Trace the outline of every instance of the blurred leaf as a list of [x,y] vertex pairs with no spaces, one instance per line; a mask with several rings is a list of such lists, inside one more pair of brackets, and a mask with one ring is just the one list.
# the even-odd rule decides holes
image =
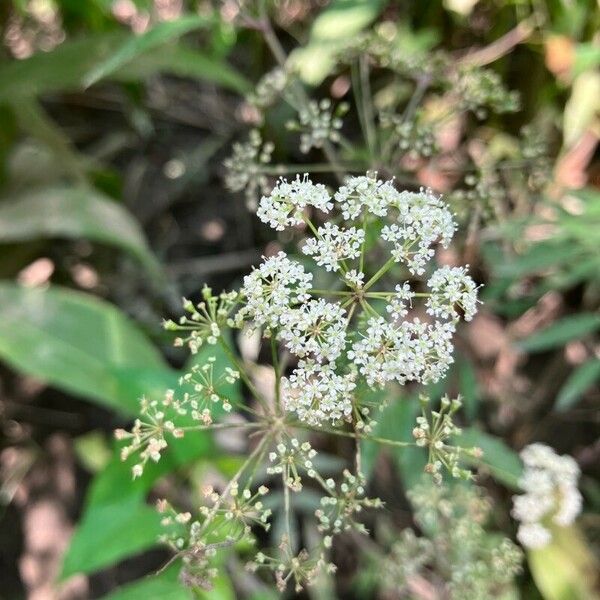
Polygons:
[[463,400],[464,411],[469,420],[473,420],[477,414],[479,398],[479,392],[476,371],[471,361],[467,358],[462,357],[457,361],[459,390]]
[[[81,39],[68,40],[50,52],[39,52],[27,59],[10,61],[0,66],[0,103],[10,101],[14,102],[25,97],[35,97],[44,94],[82,90],[84,78],[110,59],[115,49],[124,47],[129,41],[138,39],[133,34],[120,31],[94,34]],[[238,91],[245,91],[248,87],[244,78],[226,63],[221,60],[210,58],[198,51],[184,47],[156,47],[137,55],[133,61],[125,62],[107,78],[122,81],[136,81],[160,72],[173,73],[177,75],[211,80]]]
[[567,410],[577,402],[581,397],[594,383],[600,379],[600,359],[593,358],[578,366],[571,374],[560,390],[557,397],[555,409],[560,412]]
[[167,73],[181,77],[212,81],[225,87],[240,93],[247,93],[251,87],[248,80],[226,63],[221,60],[210,57],[180,43],[176,45],[165,47],[159,52],[154,52],[138,57],[134,64],[126,66],[113,75],[115,79],[120,80],[143,79],[158,72]]
[[594,589],[598,582],[598,575],[600,571],[600,566],[587,544],[583,535],[575,525],[567,528],[551,526],[552,534],[552,543],[544,548],[527,551],[527,557],[529,566],[535,582],[545,600],[595,600],[599,597]]
[[130,584],[126,585],[107,595],[102,597],[101,600],[138,600],[142,598],[166,600],[190,600],[195,597],[193,593],[179,582],[179,572],[180,568],[179,564],[175,564],[159,574],[149,576]]
[[354,36],[359,33],[376,18],[387,4],[389,0],[332,0],[318,15],[313,22],[308,43],[304,48],[300,48],[293,52],[290,58],[299,71],[300,75],[304,81],[313,85],[318,85],[331,70],[333,65],[335,52]]
[[[414,446],[402,447],[395,447],[364,439],[361,443],[361,449],[363,462],[362,467],[367,478],[370,476],[379,452],[385,452],[392,456],[397,467],[405,489],[409,489],[415,485],[421,480],[427,457],[426,452],[422,449]],[[392,397],[388,406],[379,413],[373,416],[377,422],[373,435],[379,437],[396,441],[413,442],[412,432],[419,409],[418,402],[413,398],[404,398]]]
[[576,47],[575,56],[574,71],[576,75],[588,70],[594,69],[600,65],[600,45],[591,42],[589,43],[578,44]]
[[529,352],[537,352],[559,347],[572,340],[581,338],[596,331],[600,326],[600,316],[592,313],[580,313],[575,315],[565,317],[546,328],[541,331],[537,332],[525,339],[518,342],[519,349]]
[[201,15],[189,15],[173,21],[166,21],[158,23],[150,29],[138,36],[130,36],[121,44],[115,48],[107,59],[94,66],[83,78],[83,86],[88,87],[114,73],[141,55],[197,29],[210,27],[214,19]]
[[600,108],[600,73],[595,71],[586,71],[575,78],[572,88],[571,96],[566,104],[563,118],[564,146],[568,148],[578,141],[580,137],[596,117],[597,113]]
[[509,277],[515,279],[542,271],[552,267],[567,263],[576,257],[581,254],[581,249],[566,242],[560,243],[552,242],[541,242],[533,246],[523,255],[507,262],[500,257],[496,257],[496,263],[491,265],[495,273],[499,276]]
[[163,279],[162,269],[147,244],[143,231],[129,212],[121,205],[91,188],[79,187],[54,187],[20,193],[9,200],[0,201],[0,243],[8,243],[45,237],[62,237],[76,239],[82,238],[117,246],[133,255],[146,267],[152,277]]
[[40,141],[56,156],[56,162],[60,169],[59,173],[63,172],[68,175],[73,175],[75,179],[81,183],[86,183],[85,163],[87,159],[80,155],[74,147],[70,140],[60,127],[58,127],[34,98],[20,98],[16,101],[11,103],[15,115],[22,130],[28,133],[31,137]]
[[460,435],[456,437],[456,443],[462,447],[480,447],[483,451],[483,457],[480,459],[473,459],[471,462],[476,465],[483,465],[495,479],[510,488],[518,489],[518,481],[521,476],[522,470],[522,463],[517,453],[505,444],[503,440],[485,432],[473,427],[464,429]]
[[76,455],[85,468],[94,474],[107,466],[112,456],[112,451],[108,445],[104,433],[100,431],[92,431],[74,439],[74,447]]
[[[176,375],[164,363],[159,353],[129,319],[114,306],[88,295],[57,287],[45,289],[29,289],[10,283],[0,283],[0,357],[13,367],[65,390],[130,414],[137,414],[139,393],[144,389],[149,393],[174,386]],[[153,377],[138,381],[133,377],[135,373],[147,374],[152,371]],[[127,371],[128,379],[122,377],[123,370]]]
[[136,498],[120,498],[111,504],[97,505],[85,512],[73,537],[64,560],[61,578],[65,579],[77,573],[90,573],[115,563],[121,559],[141,552],[157,544],[158,537],[162,533],[161,516],[155,509],[139,503]]

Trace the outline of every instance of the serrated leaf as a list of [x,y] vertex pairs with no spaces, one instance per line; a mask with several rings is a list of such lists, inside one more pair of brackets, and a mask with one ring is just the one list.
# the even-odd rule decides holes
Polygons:
[[578,366],[571,374],[559,392],[557,398],[555,408],[558,412],[566,411],[577,402],[581,397],[594,383],[600,379],[600,360],[594,358]]
[[93,189],[84,187],[56,187],[25,192],[0,202],[0,243],[10,243],[46,237],[60,237],[74,239],[86,239],[116,246],[129,253],[136,258],[145,266],[152,277],[163,278],[161,267],[149,248],[142,230],[131,214],[121,205]]
[[89,295],[58,287],[43,289],[30,289],[11,283],[0,283],[0,357],[13,367],[76,395],[82,396],[125,413],[137,414],[140,393],[152,393],[174,386],[177,374],[169,369],[158,352],[132,321],[112,305]]
[[467,448],[472,447],[480,447],[483,451],[482,458],[471,461],[476,465],[483,465],[495,479],[510,488],[517,489],[519,480],[523,469],[521,461],[517,453],[513,450],[501,439],[476,428],[465,428],[455,441],[459,446]]
[[519,349],[529,352],[539,352],[559,347],[572,340],[581,338],[593,333],[600,328],[600,316],[592,313],[581,313],[574,315],[565,317],[546,328],[518,342]]

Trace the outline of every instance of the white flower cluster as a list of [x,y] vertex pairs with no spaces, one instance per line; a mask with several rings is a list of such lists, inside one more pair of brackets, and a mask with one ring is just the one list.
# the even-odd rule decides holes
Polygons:
[[395,381],[402,385],[410,381],[414,381],[427,384],[439,380],[453,361],[452,355],[453,347],[452,340],[455,330],[452,324],[440,322],[426,323],[416,319],[397,324],[388,322],[382,317],[372,317],[368,322],[366,331],[348,353],[348,358],[353,361],[370,386],[384,387],[387,383]]
[[[396,285],[395,291],[373,291],[372,287],[396,261],[403,262],[412,274],[422,274],[428,261],[433,257],[435,243],[449,244],[455,229],[452,215],[442,200],[427,189],[418,193],[397,191],[392,181],[381,181],[371,174],[349,179],[333,196],[344,218],[355,223],[348,227],[328,222],[317,229],[306,212],[308,206],[328,214],[335,206],[326,188],[299,176],[291,182],[281,179],[275,189],[260,201],[258,217],[278,231],[305,223],[314,235],[303,244],[302,251],[327,271],[337,273],[346,290],[311,290],[312,277],[301,264],[290,259],[282,252],[268,259],[245,279],[240,295],[244,302],[234,321],[239,327],[247,319],[264,328],[300,360],[291,376],[282,379],[282,401],[285,408],[310,424],[349,419],[353,411],[353,392],[361,375],[370,387],[382,387],[391,382],[402,384],[409,382],[432,383],[443,377],[452,361],[453,337],[460,313],[469,321],[477,309],[477,287],[464,268],[444,267],[433,273],[426,285],[430,291],[417,294],[408,282]],[[392,257],[367,281],[364,272],[366,228],[374,218],[384,218],[381,238],[393,243]],[[431,318],[429,322],[408,316],[414,297],[428,297],[424,307]],[[383,301],[391,319],[384,318],[368,301]],[[361,313],[366,318],[358,319],[359,331],[350,335],[348,331],[353,316]],[[312,297],[321,294],[339,296],[337,302]]]
[[393,244],[392,255],[396,261],[405,263],[413,275],[424,275],[426,265],[434,256],[433,244],[438,243],[447,248],[456,230],[456,226],[452,214],[440,197],[434,195],[432,191],[422,189],[419,193],[405,191],[398,194],[398,198],[394,200],[392,206],[397,212],[395,222],[382,228],[381,238]]
[[352,409],[352,393],[356,386],[353,372],[343,375],[336,373],[334,363],[328,363],[323,365],[312,361],[301,360],[291,376],[282,380],[283,403],[285,409],[298,415],[299,419],[315,426],[321,425],[325,421],[337,422],[350,416]]
[[310,297],[308,293],[312,279],[312,274],[306,273],[302,265],[288,258],[284,252],[280,252],[276,255],[265,259],[258,269],[254,269],[249,275],[245,276],[243,286],[241,291],[247,303],[236,314],[236,322],[239,326],[246,319],[252,320],[257,325],[275,329],[280,323],[282,316],[288,312],[292,306],[308,301]]
[[280,337],[291,352],[301,358],[310,355],[318,362],[337,359],[344,350],[346,343],[346,326],[345,311],[338,303],[334,304],[321,299],[316,300],[312,299],[299,308],[282,315],[281,322],[282,327]]
[[323,226],[318,228],[317,233],[317,237],[309,238],[302,249],[303,253],[314,258],[317,265],[324,266],[327,271],[338,271],[340,268],[340,262],[346,260],[350,260],[360,256],[361,249],[365,236],[364,230],[353,227],[345,229],[328,222]]
[[298,112],[298,122],[292,120],[288,124],[288,128],[292,130],[299,130],[302,132],[300,138],[300,149],[302,153],[308,153],[312,147],[321,148],[326,141],[339,142],[340,138],[339,131],[342,127],[343,123],[339,115],[346,111],[345,105],[341,105],[335,113],[332,107],[332,102],[328,99],[323,99],[319,102],[312,100],[303,108]]
[[225,183],[227,188],[234,192],[245,190],[247,202],[250,207],[255,208],[258,194],[267,192],[269,180],[265,172],[265,167],[270,161],[275,146],[270,142],[263,143],[259,130],[252,130],[246,143],[233,143],[233,154],[223,162],[226,169]]
[[477,286],[469,275],[465,267],[452,267],[444,266],[435,271],[427,283],[427,287],[431,290],[431,294],[426,303],[427,312],[432,316],[445,319],[458,320],[459,316],[456,306],[462,310],[465,321],[471,321],[477,311]]
[[539,548],[551,543],[552,535],[549,527],[551,523],[560,526],[566,526],[574,522],[581,510],[582,498],[577,486],[580,470],[574,459],[568,455],[558,456],[553,449],[543,444],[535,443],[524,448],[520,455],[524,463],[525,469],[519,483],[525,493],[513,497],[512,516],[520,522],[517,536],[522,545],[531,548]]
[[321,184],[313,184],[306,175],[302,179],[298,175],[294,181],[289,182],[282,178],[268,196],[263,196],[260,201],[257,214],[260,220],[269,224],[274,230],[283,231],[286,227],[302,224],[305,209],[310,206],[327,213],[333,208],[333,204],[325,187]]
[[365,212],[382,217],[386,215],[389,207],[394,200],[398,198],[399,193],[395,188],[392,181],[384,182],[375,178],[370,174],[363,176],[350,177],[346,182],[335,194],[335,200],[339,203],[344,219],[352,220],[362,216]]

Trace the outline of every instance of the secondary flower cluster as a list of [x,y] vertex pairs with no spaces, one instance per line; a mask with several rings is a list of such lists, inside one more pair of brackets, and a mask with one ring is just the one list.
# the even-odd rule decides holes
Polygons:
[[553,449],[543,444],[535,443],[524,448],[520,455],[524,463],[525,469],[519,483],[525,493],[513,497],[513,517],[521,522],[517,536],[522,545],[531,548],[539,548],[547,545],[552,541],[551,525],[566,526],[574,522],[581,510],[582,498],[577,486],[580,470],[574,459],[568,455],[558,456]]
[[[425,291],[416,293],[411,280],[395,286],[394,291],[376,290],[375,285],[396,263],[404,267],[406,276],[413,280],[424,275],[438,243],[448,246],[456,228],[452,214],[441,198],[424,189],[418,192],[398,191],[392,181],[381,181],[371,174],[350,178],[332,196],[324,185],[313,183],[306,175],[291,181],[281,179],[271,193],[260,198],[257,216],[277,231],[292,227],[308,227],[312,234],[301,246],[302,252],[325,270],[338,276],[338,282],[332,290],[311,290],[313,275],[299,262],[291,259],[283,252],[265,259],[259,267],[246,277],[239,296],[241,305],[234,320],[237,326],[249,322],[280,342],[299,360],[297,367],[282,383],[283,406],[311,425],[350,419],[353,407],[353,393],[361,376],[372,388],[380,388],[391,382],[402,384],[409,382],[432,383],[443,377],[452,361],[453,338],[459,317],[470,320],[477,310],[477,287],[463,267],[441,267],[421,286]],[[376,273],[368,274],[364,266],[366,252],[380,253],[382,249],[367,242],[368,235],[379,228],[383,240],[390,243],[389,258]],[[317,227],[311,220],[320,214],[333,213],[337,208],[343,219]],[[425,298],[424,311],[428,316],[408,318],[413,301],[417,297]]]

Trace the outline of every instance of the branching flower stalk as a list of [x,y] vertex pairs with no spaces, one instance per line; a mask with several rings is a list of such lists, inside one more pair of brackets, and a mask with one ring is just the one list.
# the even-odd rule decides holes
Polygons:
[[[210,562],[215,550],[236,544],[243,537],[251,538],[257,525],[268,529],[270,513],[259,499],[271,489],[263,483],[253,489],[262,459],[268,455],[267,475],[280,475],[286,523],[292,518],[293,498],[307,484],[325,493],[316,516],[323,541],[316,547],[296,553],[290,530],[281,542],[279,559],[259,552],[251,564],[252,568],[272,567],[280,589],[292,579],[297,589],[311,582],[321,568],[334,569],[327,557],[334,536],[349,530],[367,532],[359,519],[363,511],[381,506],[380,500],[366,496],[366,482],[360,468],[360,440],[369,440],[394,447],[428,446],[430,455],[428,470],[441,482],[443,466],[454,477],[466,477],[470,474],[458,464],[462,453],[446,440],[459,432],[452,420],[460,402],[444,398],[439,412],[424,410],[415,430],[415,442],[389,439],[374,434],[377,411],[384,403],[372,406],[363,399],[366,388],[375,391],[394,385],[435,382],[443,377],[452,361],[452,339],[460,318],[471,320],[477,308],[477,287],[464,268],[432,267],[436,244],[448,245],[456,228],[452,215],[441,199],[429,190],[417,192],[398,191],[393,181],[379,181],[374,174],[350,178],[335,193],[305,176],[279,182],[270,194],[262,196],[256,215],[275,230],[304,228],[312,234],[298,247],[315,268],[311,271],[282,251],[267,258],[245,278],[239,290],[216,295],[206,287],[198,304],[184,299],[185,317],[164,323],[166,328],[179,334],[174,343],[200,358],[180,380],[180,390],[168,392],[162,402],[142,402],[142,415],[130,432],[118,431],[118,437],[129,442],[123,449],[123,458],[137,453],[140,459],[133,467],[134,476],[140,476],[148,461],[158,461],[172,438],[181,438],[197,430],[243,427],[260,439],[229,484],[218,494],[212,487],[205,495],[211,506],[201,506],[196,519],[178,514],[164,521],[176,530],[164,538],[184,561],[183,581],[208,582],[213,572]],[[315,461],[317,453],[306,436],[311,431],[356,439],[355,472],[345,469],[339,482],[321,475]],[[257,387],[251,368],[231,346],[231,330],[260,331],[270,351],[275,383],[270,393]],[[390,231],[374,244],[364,243],[370,226]],[[325,291],[313,287],[313,280],[320,269],[333,282]],[[390,256],[379,269],[373,266],[373,257]],[[230,393],[241,381],[249,396]],[[405,273],[406,281],[394,284],[399,273]],[[319,223],[326,215],[336,221]],[[227,421],[236,412],[238,421]]]

